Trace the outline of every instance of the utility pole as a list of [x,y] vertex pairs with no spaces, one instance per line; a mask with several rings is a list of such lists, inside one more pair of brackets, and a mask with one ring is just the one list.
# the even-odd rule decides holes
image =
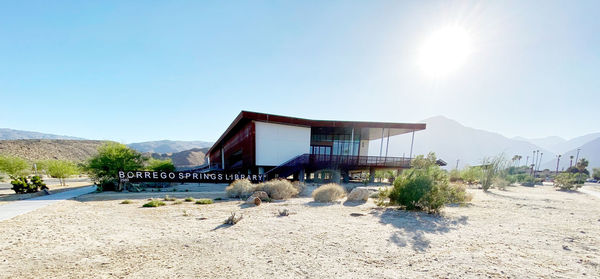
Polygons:
[[544,152],[542,152],[539,157],[539,161],[537,166],[537,170],[539,173],[540,169],[540,165],[542,161],[543,153]]
[[458,170],[459,160],[460,159],[457,159],[456,164],[456,168],[454,169]]
[[579,148],[578,147],[577,152],[575,163],[576,168],[577,167],[578,161],[578,159],[579,153],[581,149]]
[[557,155],[557,160],[556,171],[556,175],[558,175],[559,164],[561,156],[562,155]]

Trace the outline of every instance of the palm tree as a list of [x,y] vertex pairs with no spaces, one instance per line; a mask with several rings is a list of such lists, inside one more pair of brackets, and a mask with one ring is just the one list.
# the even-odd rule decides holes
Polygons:
[[572,154],[570,157],[570,167],[569,168],[573,167],[572,166],[573,161],[574,157]]

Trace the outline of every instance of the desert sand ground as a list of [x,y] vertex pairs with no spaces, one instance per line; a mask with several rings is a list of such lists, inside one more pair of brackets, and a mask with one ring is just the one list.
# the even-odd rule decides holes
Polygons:
[[[473,189],[469,191],[475,195],[470,205],[446,207],[441,216],[378,207],[371,201],[361,204],[343,202],[330,204],[312,203],[310,198],[300,198],[248,207],[237,201],[222,201],[211,205],[173,204],[157,208],[142,208],[145,198],[140,194],[92,194],[59,203],[0,223],[0,278],[9,278],[289,278],[598,278],[600,270],[600,199],[583,193],[555,191],[552,187],[511,187],[506,191],[492,190],[489,194]],[[232,212],[242,213],[244,217],[238,224],[231,226],[221,224]],[[202,197],[203,193],[178,193],[170,196],[189,196]],[[286,207],[293,213],[279,218],[278,211]],[[125,198],[131,199],[133,204],[119,204]]]

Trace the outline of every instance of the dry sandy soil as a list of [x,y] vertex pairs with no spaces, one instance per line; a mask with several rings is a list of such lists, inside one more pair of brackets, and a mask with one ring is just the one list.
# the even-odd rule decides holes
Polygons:
[[[258,207],[246,207],[238,201],[223,201],[211,205],[173,204],[157,208],[141,208],[145,201],[140,194],[126,195],[92,194],[59,203],[0,223],[0,278],[192,278],[448,278],[598,278],[600,270],[600,199],[583,193],[555,191],[552,187],[512,187],[505,191],[493,191],[489,193],[473,190],[474,198],[470,205],[462,207],[447,207],[441,216],[376,207],[372,201],[362,204],[339,203],[333,204],[312,203],[307,197],[280,202],[264,203]],[[238,224],[231,226],[221,224],[232,212],[241,212],[244,217]],[[278,210],[288,208],[293,213],[286,217],[278,217]],[[119,204],[123,198],[139,197],[131,204]],[[199,197],[200,193],[176,193]]]

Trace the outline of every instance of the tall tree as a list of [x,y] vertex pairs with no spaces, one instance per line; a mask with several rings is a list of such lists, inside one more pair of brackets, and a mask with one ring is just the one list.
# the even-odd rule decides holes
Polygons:
[[98,187],[99,190],[121,190],[123,189],[117,188],[118,182],[117,178],[119,170],[128,171],[143,169],[146,159],[138,152],[125,146],[125,145],[113,142],[108,142],[98,148],[98,154],[90,159],[87,164],[86,169],[93,181],[99,184]]
[[0,156],[0,171],[7,174],[13,180],[18,178],[29,174],[31,169],[31,165],[25,160],[17,157],[9,156]]

